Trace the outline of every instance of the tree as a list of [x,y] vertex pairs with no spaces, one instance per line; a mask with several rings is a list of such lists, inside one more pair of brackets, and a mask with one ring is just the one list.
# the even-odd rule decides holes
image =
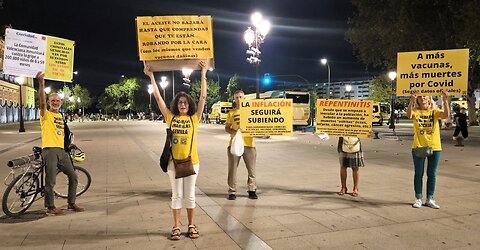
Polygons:
[[475,110],[475,102],[474,89],[479,86],[480,56],[480,18],[477,12],[480,0],[466,0],[462,1],[448,0],[428,0],[406,1],[398,0],[376,1],[352,0],[353,5],[357,8],[357,12],[349,21],[350,27],[346,34],[346,39],[353,45],[355,53],[360,60],[368,65],[390,69],[395,68],[397,53],[403,51],[412,51],[435,50],[459,48],[469,48],[470,52],[468,89],[467,98],[469,106],[470,121],[478,125]]
[[[207,80],[207,95],[206,104],[207,106],[206,110],[208,110],[208,106],[210,106],[214,103],[218,102],[221,98],[220,93],[220,86],[218,82],[216,81],[211,80]],[[201,88],[200,81],[198,81],[198,80],[191,84],[190,95],[192,96],[196,103],[198,103],[198,99],[200,94],[200,86]]]
[[392,91],[391,89],[392,83],[390,79],[384,74],[381,75],[376,77],[370,81],[369,86],[370,90],[369,99],[370,99],[377,102],[389,102],[390,100],[390,95]]
[[[122,110],[130,110],[135,109],[135,105],[134,98],[135,93],[139,88],[138,79],[134,78],[128,78],[123,80],[119,83],[111,84],[105,89],[105,93],[107,97],[103,96],[99,101],[100,105],[104,107],[105,110],[107,110],[106,107],[110,108],[116,111],[118,116]],[[106,103],[110,101],[112,103]]]
[[238,78],[238,77],[237,73],[230,78],[227,86],[228,100],[233,100],[233,96],[235,92],[235,91],[240,89]]

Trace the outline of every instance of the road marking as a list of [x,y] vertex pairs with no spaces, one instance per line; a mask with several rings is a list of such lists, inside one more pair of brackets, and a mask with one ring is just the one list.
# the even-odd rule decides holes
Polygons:
[[29,140],[23,142],[17,143],[11,146],[4,149],[0,150],[0,154],[2,154],[15,148],[22,146],[26,144],[34,141],[42,139],[40,138],[42,137],[39,137]]

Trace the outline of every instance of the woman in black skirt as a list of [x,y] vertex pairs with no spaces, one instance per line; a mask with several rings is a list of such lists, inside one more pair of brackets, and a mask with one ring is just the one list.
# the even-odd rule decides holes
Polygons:
[[347,168],[352,168],[353,174],[353,179],[354,185],[352,195],[353,197],[357,197],[359,193],[358,187],[359,179],[359,168],[364,166],[363,153],[361,145],[360,139],[353,137],[339,137],[337,149],[339,154],[340,169],[341,185],[341,189],[338,193],[338,195],[343,195],[347,193],[347,187],[346,183],[347,175]]

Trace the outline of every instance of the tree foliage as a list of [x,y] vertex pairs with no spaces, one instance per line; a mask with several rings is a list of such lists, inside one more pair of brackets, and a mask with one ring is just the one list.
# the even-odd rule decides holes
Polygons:
[[469,80],[467,97],[469,102],[469,113],[475,115],[474,108],[475,98],[473,94],[474,89],[478,87],[479,81],[480,40],[480,15],[478,15],[478,6],[480,6],[480,0],[465,0],[461,1],[449,0],[418,0],[414,1],[392,0],[373,1],[357,0],[352,0],[353,5],[357,8],[357,12],[349,21],[350,27],[346,34],[346,39],[353,45],[355,53],[360,60],[368,65],[390,69],[395,69],[397,52],[408,51],[439,50],[446,49],[469,48],[470,52],[469,73]]
[[[219,82],[211,80],[207,80],[207,98],[206,100],[207,104],[207,108],[212,105],[212,104],[217,102],[220,101],[221,97],[220,88]],[[196,81],[191,85],[190,94],[197,103],[198,103],[198,99],[200,94],[200,87],[201,89],[200,81]]]
[[129,110],[135,110],[135,91],[139,90],[139,86],[138,79],[134,78],[123,79],[120,83],[115,83],[108,86],[105,90],[105,95],[102,94],[99,100],[99,107],[103,108],[106,112],[116,111],[119,115],[120,111]]
[[233,96],[236,90],[237,90],[241,89],[239,85],[238,75],[236,74],[230,78],[227,86],[228,100],[233,100]]

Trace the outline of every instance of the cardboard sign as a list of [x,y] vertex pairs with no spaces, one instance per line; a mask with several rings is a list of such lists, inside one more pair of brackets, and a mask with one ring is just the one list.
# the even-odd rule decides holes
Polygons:
[[293,128],[293,103],[292,99],[283,99],[269,99],[265,100],[259,99],[242,101],[240,107],[240,126],[242,133],[247,136],[264,136],[265,134],[272,135],[291,136]]
[[339,136],[345,136],[363,138],[368,138],[371,136],[372,124],[372,114],[373,102],[364,100],[346,100],[324,99],[318,99],[316,105],[316,133],[327,133],[328,135]]
[[398,53],[397,62],[397,85],[396,96],[409,96],[415,91],[419,91],[420,95],[432,96],[433,95],[441,95],[441,90],[446,90],[452,95],[466,95],[468,83],[468,73],[469,49],[455,49],[451,50],[423,51]]
[[[204,60],[208,61],[209,67],[213,67],[213,50],[212,21],[211,16],[145,16],[136,18],[139,57],[141,61],[155,61],[155,63],[149,63],[154,71],[165,70],[179,70],[183,67],[188,67],[196,69],[200,60]],[[188,66],[185,66],[185,60],[194,62],[187,62]],[[158,62],[165,61],[162,63]]]

